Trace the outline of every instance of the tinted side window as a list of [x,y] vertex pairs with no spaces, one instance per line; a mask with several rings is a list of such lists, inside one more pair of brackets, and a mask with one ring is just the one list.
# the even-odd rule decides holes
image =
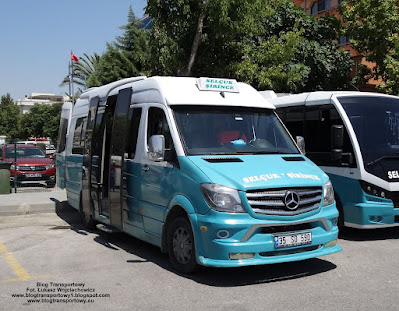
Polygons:
[[156,135],[164,135],[165,139],[165,148],[166,150],[170,150],[171,146],[171,137],[169,127],[163,110],[159,108],[151,107],[149,110],[148,115],[147,144],[149,143],[149,140],[151,136]]
[[61,118],[60,122],[60,126],[59,131],[57,149],[57,153],[63,152],[65,150],[66,144],[66,136],[68,125],[68,120],[65,118]]
[[125,153],[127,153],[127,157],[130,159],[134,159],[136,153],[137,143],[139,131],[139,127],[141,118],[142,110],[141,108],[135,108],[130,110],[129,114],[129,118],[130,122],[128,135],[126,140],[126,144]]
[[303,136],[304,138],[304,106],[299,106],[301,107],[289,107],[285,109],[285,120],[283,120],[287,128],[295,140],[296,136]]
[[[331,129],[333,125],[343,125],[343,122],[336,108],[332,105],[324,105],[322,106],[314,106],[306,107],[306,116],[305,114],[306,121],[305,136],[307,156],[318,165],[333,166],[340,166],[339,162],[332,161],[331,156],[331,150],[332,146],[331,137]],[[343,153],[349,153],[354,154],[351,142],[345,126],[344,127],[344,140]]]
[[149,142],[149,140],[152,135],[163,135],[165,139],[165,160],[170,161],[175,158],[174,155],[174,151],[173,144],[168,123],[164,112],[162,109],[154,107],[149,108],[148,117],[147,140],[147,145]]
[[72,153],[75,154],[79,154],[83,155],[84,141],[87,118],[88,117],[85,117],[77,119],[74,132],[72,146]]

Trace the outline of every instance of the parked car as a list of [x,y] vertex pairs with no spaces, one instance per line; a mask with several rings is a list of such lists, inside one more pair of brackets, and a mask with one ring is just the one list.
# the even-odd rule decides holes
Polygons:
[[[1,160],[12,163],[10,170],[10,180],[13,185],[15,178],[15,168],[17,173],[17,183],[45,183],[49,187],[54,187],[56,178],[56,169],[53,160],[46,156],[46,154],[37,146],[26,144],[17,144],[15,149],[15,145],[11,144],[7,145],[2,145],[0,149],[0,156]],[[14,162],[15,156],[15,151],[16,151],[17,160],[16,167]]]

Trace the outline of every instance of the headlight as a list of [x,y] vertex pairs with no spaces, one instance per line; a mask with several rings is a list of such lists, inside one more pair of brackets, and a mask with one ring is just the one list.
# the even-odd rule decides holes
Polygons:
[[47,165],[46,166],[46,170],[54,168],[54,164],[49,164]]
[[385,190],[372,184],[368,183],[364,181],[360,181],[361,186],[364,192],[365,192],[370,195],[375,196],[382,197],[380,198],[385,198],[389,197],[389,193]]
[[[12,164],[10,167],[11,170],[15,170],[15,165]],[[16,168],[18,171],[19,167],[19,166],[17,166]]]
[[329,180],[324,184],[323,191],[324,197],[323,202],[323,206],[325,206],[330,205],[334,203],[334,192],[333,187],[330,180]]
[[243,207],[237,190],[232,188],[225,187],[217,184],[206,183],[201,185],[201,190],[203,194],[206,201],[212,209],[221,212],[239,213],[243,213],[246,211]]

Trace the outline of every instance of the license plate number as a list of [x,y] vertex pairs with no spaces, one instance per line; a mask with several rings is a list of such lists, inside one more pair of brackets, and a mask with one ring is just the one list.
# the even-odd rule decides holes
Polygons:
[[28,178],[33,178],[40,177],[43,175],[39,173],[33,173],[31,174],[26,174],[25,176]]
[[303,232],[305,233],[294,234],[290,234],[284,235],[274,236],[274,244],[275,248],[279,248],[295,246],[310,244],[311,244],[312,240],[312,236],[311,232]]

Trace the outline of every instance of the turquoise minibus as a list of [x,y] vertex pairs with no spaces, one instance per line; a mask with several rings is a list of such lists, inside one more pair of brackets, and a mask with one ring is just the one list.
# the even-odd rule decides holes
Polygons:
[[173,268],[184,273],[190,273],[199,265],[217,267],[235,267],[305,260],[337,252],[342,249],[337,243],[338,229],[337,225],[338,217],[332,185],[327,175],[303,155],[275,114],[274,107],[249,85],[228,79],[175,77],[134,77],[91,89],[82,94],[73,107],[66,106],[63,115],[70,115],[68,128],[64,148],[58,147],[57,166],[60,186],[65,185],[69,204],[80,212],[84,223],[89,229],[99,223],[111,230],[118,230],[157,246],[168,254]]

